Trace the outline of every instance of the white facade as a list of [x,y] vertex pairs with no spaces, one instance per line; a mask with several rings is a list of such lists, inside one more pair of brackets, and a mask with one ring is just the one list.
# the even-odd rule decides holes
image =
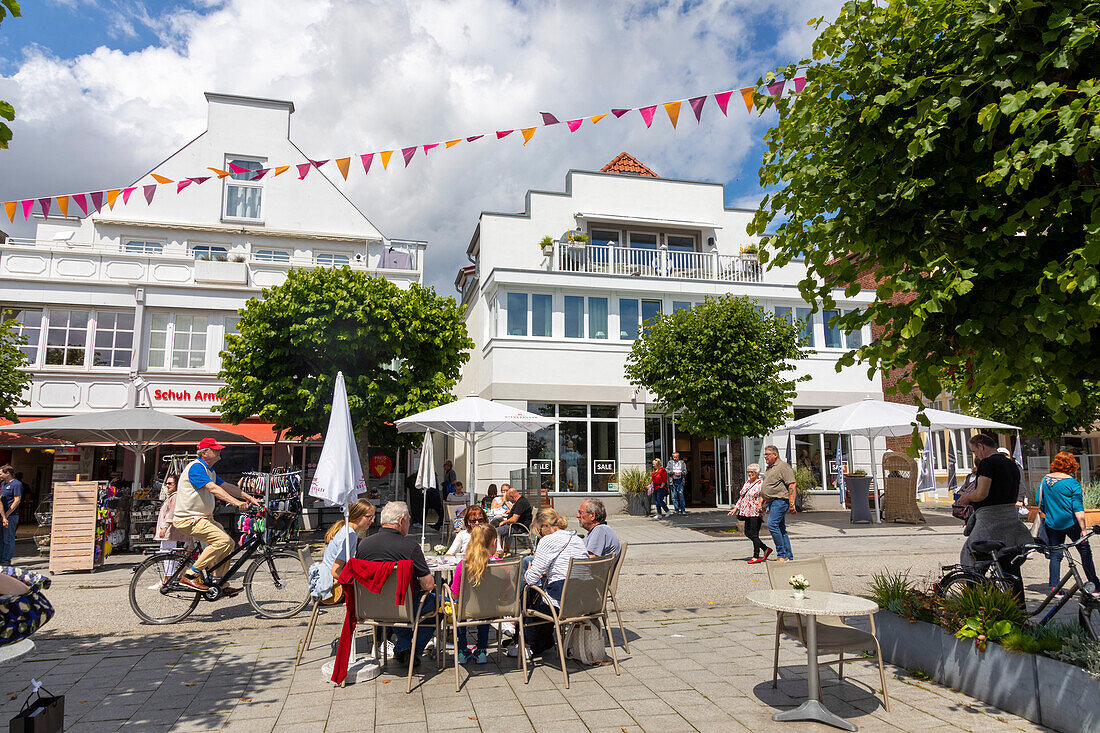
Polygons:
[[[801,263],[763,271],[754,255],[741,252],[756,241],[745,233],[752,212],[726,208],[722,184],[609,173],[569,171],[564,192],[529,191],[522,214],[482,213],[468,250],[472,264],[460,271],[456,283],[468,308],[467,325],[477,345],[455,392],[460,395],[475,394],[524,408],[557,414],[565,428],[529,439],[519,434],[499,436],[478,457],[479,494],[491,483],[507,481],[515,469],[546,470],[542,483],[556,496],[609,492],[614,467],[644,466],[655,455],[667,461],[674,446],[693,468],[689,502],[702,507],[729,504],[729,486],[740,489],[744,465],[758,459],[762,440],[704,441],[676,432],[671,419],[655,414],[645,390],[637,390],[624,379],[624,363],[643,320],[657,312],[668,313],[723,294],[748,295],[767,309],[809,319],[813,353],[797,363],[797,374],[812,378],[799,384],[796,411],[831,408],[865,397],[882,397],[880,382],[860,366],[836,371],[837,360],[851,342],[871,336],[827,330],[822,312],[811,315],[796,286],[806,271]],[[805,462],[816,462],[826,486],[835,442],[825,437],[792,445],[795,460],[805,450]],[[874,296],[869,291],[850,298],[835,293],[841,310],[862,307]],[[587,234],[588,242],[568,242],[570,231]],[[538,244],[545,235],[555,240],[547,255]],[[867,454],[865,444],[844,447],[856,449],[856,461]]]

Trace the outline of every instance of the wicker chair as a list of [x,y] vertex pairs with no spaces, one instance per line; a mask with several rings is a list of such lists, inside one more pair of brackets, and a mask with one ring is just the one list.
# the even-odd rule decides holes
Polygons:
[[885,490],[884,494],[883,517],[885,522],[899,521],[917,524],[926,521],[916,503],[918,466],[916,461],[903,453],[888,450],[883,456],[882,463]]

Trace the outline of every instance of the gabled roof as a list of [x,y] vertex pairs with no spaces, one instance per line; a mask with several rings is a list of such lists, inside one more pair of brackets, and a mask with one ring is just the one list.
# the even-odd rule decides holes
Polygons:
[[643,164],[634,157],[626,152],[622,152],[600,170],[601,172],[618,174],[633,175],[652,177],[658,177],[658,174]]

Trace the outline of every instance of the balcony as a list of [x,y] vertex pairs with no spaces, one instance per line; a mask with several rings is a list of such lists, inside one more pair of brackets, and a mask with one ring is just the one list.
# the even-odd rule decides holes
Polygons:
[[551,260],[556,272],[593,273],[625,276],[674,278],[679,279],[756,283],[763,282],[762,268],[755,255],[726,255],[715,253],[706,253],[585,244],[581,246],[555,244]]

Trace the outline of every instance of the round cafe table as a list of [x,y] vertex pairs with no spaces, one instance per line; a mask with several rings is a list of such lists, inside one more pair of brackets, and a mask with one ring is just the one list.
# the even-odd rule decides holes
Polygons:
[[849,616],[870,615],[879,610],[878,605],[870,600],[852,595],[810,590],[806,590],[803,599],[795,599],[793,590],[771,590],[754,591],[746,596],[749,601],[765,608],[806,617],[808,700],[797,708],[777,713],[772,716],[774,721],[783,722],[810,720],[827,724],[849,731],[857,731],[857,726],[849,721],[834,714],[823,705],[818,696],[819,680],[817,633],[816,616]]

